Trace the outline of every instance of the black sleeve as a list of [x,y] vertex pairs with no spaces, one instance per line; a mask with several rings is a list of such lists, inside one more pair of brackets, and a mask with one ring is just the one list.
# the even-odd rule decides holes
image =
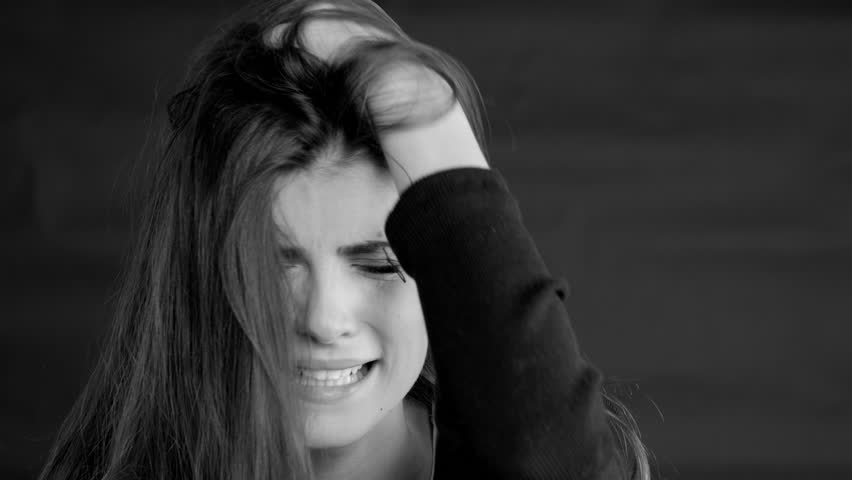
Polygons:
[[386,221],[386,235],[403,268],[416,280],[438,378],[436,407],[437,441],[435,479],[468,478],[472,475],[486,475],[490,478],[535,479],[587,479],[620,478],[620,463],[606,419],[600,391],[601,373],[583,360],[563,302],[566,289],[564,281],[552,278],[523,222],[519,207],[498,170],[465,166],[436,173],[418,180],[404,191]]

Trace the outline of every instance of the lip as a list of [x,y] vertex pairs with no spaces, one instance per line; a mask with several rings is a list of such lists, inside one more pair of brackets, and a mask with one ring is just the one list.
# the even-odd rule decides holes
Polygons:
[[353,384],[337,386],[308,386],[297,383],[297,388],[301,397],[310,403],[318,405],[335,405],[342,401],[347,400],[370,388],[376,377],[376,373],[379,368],[380,362],[376,361],[371,366],[366,376],[357,382]]
[[367,363],[377,360],[376,358],[368,359],[329,359],[325,360],[313,358],[309,361],[301,362],[297,362],[297,369],[316,370],[339,370],[356,367],[361,365]]

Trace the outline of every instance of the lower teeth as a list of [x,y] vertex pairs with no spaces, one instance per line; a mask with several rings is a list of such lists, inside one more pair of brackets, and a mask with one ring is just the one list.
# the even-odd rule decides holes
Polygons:
[[321,380],[317,379],[301,374],[299,376],[298,381],[301,385],[308,386],[318,386],[322,387],[333,386],[343,386],[358,382],[364,378],[370,369],[371,364],[365,364],[353,374],[341,378]]

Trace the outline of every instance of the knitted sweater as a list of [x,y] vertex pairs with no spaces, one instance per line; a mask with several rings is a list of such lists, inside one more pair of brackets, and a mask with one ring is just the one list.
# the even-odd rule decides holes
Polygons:
[[386,220],[385,233],[401,265],[416,280],[437,376],[433,407],[435,458],[432,478],[545,479],[622,479],[621,460],[607,425],[601,394],[602,374],[583,359],[565,307],[566,283],[551,276],[523,222],[519,207],[500,172],[493,169],[465,167],[438,172],[418,180],[404,191]]

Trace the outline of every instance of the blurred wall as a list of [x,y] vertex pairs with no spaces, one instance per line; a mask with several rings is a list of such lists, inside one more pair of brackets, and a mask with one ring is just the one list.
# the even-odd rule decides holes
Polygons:
[[[451,53],[467,65],[479,83],[491,122],[490,159],[508,180],[524,211],[525,219],[553,273],[568,279],[573,289],[569,307],[584,350],[608,375],[637,385],[625,390],[665,478],[794,478],[829,478],[852,471],[847,438],[852,422],[852,366],[848,345],[852,330],[852,192],[852,139],[849,134],[852,105],[852,18],[844,2],[619,1],[581,2],[470,2],[392,0],[381,3],[412,36]],[[0,36],[6,65],[0,79],[0,287],[0,478],[31,478],[43,461],[55,431],[85,381],[106,327],[135,214],[132,191],[156,150],[164,103],[177,85],[192,47],[240,1],[18,2],[0,16]]]

